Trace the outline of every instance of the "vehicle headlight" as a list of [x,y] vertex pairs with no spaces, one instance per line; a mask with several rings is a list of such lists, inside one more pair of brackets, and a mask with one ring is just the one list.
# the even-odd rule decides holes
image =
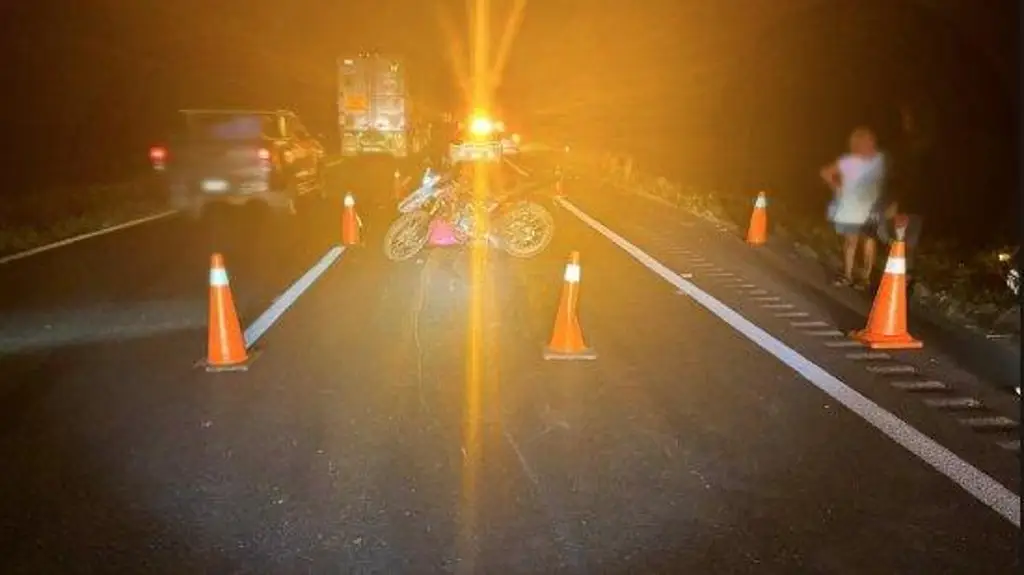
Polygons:
[[489,119],[485,117],[476,117],[471,121],[470,128],[470,132],[475,136],[487,136],[493,133],[495,129],[494,123]]

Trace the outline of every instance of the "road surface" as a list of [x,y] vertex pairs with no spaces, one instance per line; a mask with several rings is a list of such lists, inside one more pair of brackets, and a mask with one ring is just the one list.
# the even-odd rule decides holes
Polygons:
[[[944,412],[927,408],[848,355],[857,349],[825,346],[830,322],[809,298],[774,280],[726,238],[685,222],[672,230],[639,207],[624,209],[597,188],[580,184],[566,208],[552,202],[559,232],[547,253],[528,262],[472,251],[433,251],[405,264],[386,263],[379,247],[387,212],[364,213],[366,246],[347,249],[255,343],[261,354],[246,373],[208,374],[192,366],[204,354],[207,268],[211,251],[223,251],[243,323],[250,324],[339,241],[340,204],[336,200],[293,222],[253,214],[225,214],[193,226],[175,216],[55,250],[0,267],[1,326],[0,505],[3,573],[1011,573],[1019,569],[1019,530],[1006,503],[1019,502],[1019,458]],[[567,254],[582,252],[581,323],[597,361],[544,362]],[[352,189],[362,197],[389,183],[390,171],[341,167],[331,180],[332,191]],[[595,218],[682,277],[673,285],[575,213]],[[702,292],[774,336],[788,355],[710,311]],[[896,442],[916,428],[949,450],[939,465]],[[832,395],[791,367],[801,357],[840,383]],[[977,494],[957,481],[979,476],[1004,489]],[[883,432],[867,421],[883,410],[902,423]],[[842,389],[859,391],[866,402],[851,410]]]

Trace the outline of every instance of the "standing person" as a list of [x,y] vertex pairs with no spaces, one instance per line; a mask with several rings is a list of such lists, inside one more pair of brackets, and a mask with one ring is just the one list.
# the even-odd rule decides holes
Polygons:
[[882,193],[883,199],[880,203],[885,208],[879,225],[878,234],[880,241],[891,244],[896,239],[895,232],[897,225],[905,228],[904,238],[906,254],[908,293],[912,291],[914,278],[912,274],[913,261],[922,231],[923,221],[919,204],[924,196],[925,186],[922,156],[924,152],[910,109],[905,107],[901,110],[902,132],[889,158],[885,185]]
[[902,198],[906,196],[898,195],[900,191],[898,188],[894,194],[886,193],[885,208],[878,226],[878,237],[880,241],[889,244],[896,240],[896,228],[901,226],[904,230],[904,235],[906,270],[906,282],[908,293],[912,293],[914,283],[913,268],[914,255],[920,238],[923,222],[922,215],[915,213],[907,213],[906,204]]
[[[866,127],[860,127],[852,132],[849,143],[850,152],[841,156],[837,160],[821,169],[820,174],[823,179],[832,189],[835,195],[830,211],[830,217],[838,234],[843,237],[843,272],[833,283],[838,286],[853,286],[858,289],[866,289],[870,284],[876,256],[876,239],[879,212],[878,207],[885,170],[885,156],[878,150],[874,133]],[[858,245],[862,246],[862,266],[859,274],[854,274]]]

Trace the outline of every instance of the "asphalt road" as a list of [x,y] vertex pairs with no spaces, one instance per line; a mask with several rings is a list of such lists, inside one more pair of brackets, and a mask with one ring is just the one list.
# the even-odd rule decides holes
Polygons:
[[[210,251],[223,251],[243,323],[249,323],[338,241],[340,208],[336,199],[291,222],[254,214],[223,214],[196,226],[172,217],[0,267],[0,305],[6,320],[0,332],[0,456],[6,464],[0,480],[0,569],[5,573],[543,573],[1011,573],[1019,569],[1019,528],[833,399],[562,208],[553,207],[559,231],[547,254],[519,262],[494,254],[441,249],[400,265],[383,261],[379,243],[389,215],[384,209],[366,213],[366,246],[348,249],[257,343],[261,353],[246,373],[208,374],[191,367],[205,345],[206,281]],[[963,426],[907,402],[832,350],[781,332],[779,338],[1018,493],[1018,460]],[[581,319],[586,337],[600,357],[594,362],[546,362],[540,356],[555,314],[566,255],[573,249],[582,252]],[[625,236],[657,230],[588,188],[569,197]],[[365,196],[390,183],[390,168],[343,169],[332,178],[332,188]],[[703,251],[716,236],[676,231],[645,247],[675,267],[685,267],[681,246]],[[773,333],[786,331],[777,316],[722,296],[723,301]],[[732,258],[744,275],[761,282],[755,262]],[[786,299],[814,308],[787,290]]]

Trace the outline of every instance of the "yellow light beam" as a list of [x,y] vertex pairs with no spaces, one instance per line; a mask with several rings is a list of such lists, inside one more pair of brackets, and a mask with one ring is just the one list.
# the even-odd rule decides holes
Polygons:
[[515,0],[513,7],[505,25],[497,52],[497,56],[492,71],[492,76],[494,79],[494,89],[499,86],[510,54],[512,46],[520,28],[525,11],[527,0]]
[[[463,452],[465,458],[462,477],[462,500],[460,504],[460,526],[457,546],[461,560],[459,572],[473,573],[475,564],[475,538],[477,518],[477,483],[481,458],[482,444],[480,434],[483,345],[483,303],[485,296],[485,273],[486,244],[473,244],[470,249],[470,298],[465,395],[463,415]],[[469,11],[471,22],[471,48],[472,78],[471,110],[489,110],[491,85],[488,63],[490,1],[486,0],[475,0]],[[484,165],[470,165],[474,203],[485,196],[487,183]],[[485,225],[487,222],[477,221],[475,225]]]
[[468,67],[465,60],[466,54],[462,36],[457,30],[451,12],[442,6],[438,10],[438,20],[443,34],[447,37],[449,46],[449,58],[456,78],[463,93],[468,97],[470,88]]

